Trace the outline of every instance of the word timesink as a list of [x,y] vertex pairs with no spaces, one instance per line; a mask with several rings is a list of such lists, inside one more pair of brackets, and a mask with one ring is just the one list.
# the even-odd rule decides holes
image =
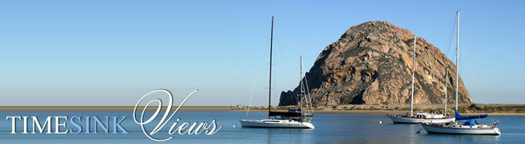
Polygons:
[[[42,123],[37,116],[6,116],[6,120],[11,120],[11,130],[10,134],[18,134],[19,130],[16,124],[23,123],[23,126],[21,134],[87,134],[96,134],[100,133],[107,134],[128,134],[128,131],[120,124],[125,120],[127,116],[103,116],[102,118],[97,116],[47,116],[45,120]],[[31,126],[31,130],[29,130],[29,126]]]

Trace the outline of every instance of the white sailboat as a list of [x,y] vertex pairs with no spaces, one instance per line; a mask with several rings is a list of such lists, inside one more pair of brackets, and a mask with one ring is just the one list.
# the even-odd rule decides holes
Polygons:
[[496,122],[491,125],[486,125],[480,124],[476,121],[472,119],[476,119],[483,118],[487,117],[487,115],[472,116],[461,116],[457,110],[456,111],[456,120],[467,120],[463,123],[457,123],[459,122],[444,124],[421,123],[422,126],[425,131],[430,134],[446,134],[469,135],[501,135],[501,133],[497,125],[500,122]]
[[[443,134],[472,135],[502,135],[497,125],[500,122],[496,122],[491,125],[484,125],[480,124],[473,119],[487,118],[487,115],[463,116],[459,113],[458,108],[458,96],[459,66],[459,18],[461,12],[457,11],[457,30],[456,53],[456,84],[455,91],[456,105],[455,109],[456,121],[455,123],[443,124],[421,123],[422,126],[425,131],[430,134],[435,133]],[[467,120],[463,123],[458,123],[459,120]]]
[[[413,104],[414,90],[414,86],[415,62],[415,56],[417,36],[414,37],[413,52],[413,56],[412,75],[412,79],[411,98],[411,102],[410,113],[407,115],[387,115],[396,125],[396,123],[409,124],[416,124],[425,122],[426,123],[449,123],[454,122],[454,118],[450,118],[445,115],[441,114],[436,114],[423,112],[417,113],[414,116],[413,111]],[[445,108],[446,110],[446,106],[445,104]]]
[[[309,129],[313,129],[315,128],[311,121],[313,114],[311,114],[311,107],[308,111],[310,112],[302,112],[302,108],[296,109],[292,109],[287,112],[283,112],[271,111],[271,87],[272,65],[272,59],[273,37],[273,25],[274,17],[272,16],[271,32],[270,49],[270,63],[269,86],[269,90],[268,113],[268,119],[256,120],[241,119],[240,122],[242,127],[261,128],[292,128]],[[302,95],[304,94],[302,85],[303,83],[301,78],[301,91]],[[302,72],[302,65],[301,70]]]

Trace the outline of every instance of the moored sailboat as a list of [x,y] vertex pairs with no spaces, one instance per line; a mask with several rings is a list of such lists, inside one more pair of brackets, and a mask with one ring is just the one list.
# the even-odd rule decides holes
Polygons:
[[[413,102],[414,90],[414,86],[415,62],[415,54],[417,37],[415,35],[414,39],[413,50],[413,58],[412,73],[412,77],[411,100],[410,113],[406,115],[387,115],[393,122],[394,123],[413,124],[424,123],[422,122],[429,123],[447,123],[454,122],[454,118],[450,118],[445,115],[441,114],[436,114],[423,112],[417,113],[414,116],[413,109]],[[445,104],[445,108],[446,110],[446,106]]]
[[421,124],[423,128],[427,133],[431,134],[435,133],[440,134],[449,134],[470,135],[500,135],[501,133],[497,125],[500,122],[495,122],[491,125],[486,125],[480,124],[475,120],[474,119],[486,118],[488,116],[486,115],[468,116],[464,116],[460,115],[459,111],[456,110],[455,114],[456,116],[456,120],[467,120],[462,123],[455,122],[455,123],[444,124],[440,124],[422,123]]
[[[425,131],[430,134],[434,133],[445,134],[469,135],[500,135],[501,133],[497,125],[500,122],[495,122],[490,125],[483,125],[478,123],[475,119],[486,118],[488,115],[463,116],[459,113],[458,108],[458,89],[459,73],[458,69],[459,59],[459,16],[461,12],[457,11],[457,30],[456,53],[456,83],[455,96],[456,100],[455,115],[456,121],[455,123],[443,124],[421,123],[422,126]],[[465,120],[462,124],[457,122],[461,120]]]
[[[271,35],[270,46],[270,62],[269,85],[269,90],[268,113],[268,119],[256,120],[241,119],[240,122],[242,127],[263,128],[292,128],[309,129],[313,129],[315,128],[311,121],[313,115],[310,108],[307,112],[303,112],[302,107],[295,109],[291,109],[286,112],[271,111],[271,87],[272,65],[272,59],[273,37],[273,24],[274,18],[272,17]],[[303,87],[301,87],[301,96],[305,96]],[[301,78],[302,76],[302,65],[301,67]],[[303,83],[302,78],[301,80],[301,86]]]

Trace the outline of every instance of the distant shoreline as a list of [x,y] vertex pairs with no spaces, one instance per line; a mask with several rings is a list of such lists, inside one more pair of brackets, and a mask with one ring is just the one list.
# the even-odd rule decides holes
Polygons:
[[[0,112],[132,112],[135,106],[0,106]],[[229,111],[233,108],[230,106],[184,106],[179,110],[184,111]],[[152,106],[147,109],[149,110],[153,110],[157,108],[157,107]],[[144,107],[140,105],[139,109],[143,109]],[[162,107],[162,109],[166,109],[168,107]],[[177,109],[174,106],[172,110]]]
[[[336,113],[355,114],[404,114],[408,112],[409,111],[394,111],[374,110],[346,110],[342,111],[324,110],[314,110],[313,113]],[[460,113],[463,115],[476,115],[487,114],[490,116],[525,116],[525,113]],[[249,110],[252,111],[261,112],[265,112],[268,110]],[[244,110],[233,110],[231,111],[243,112],[247,112]]]
[[[407,114],[410,110],[410,104],[372,104],[368,105],[364,104],[346,104],[348,105],[324,106],[314,106],[313,109],[314,113],[356,113],[379,114]],[[458,108],[461,113],[467,115],[485,114],[497,116],[525,116],[525,104],[459,104]],[[444,113],[444,104],[414,104],[414,112],[423,112]],[[455,108],[454,104],[448,104],[446,113],[449,115],[454,115]],[[264,106],[262,107],[249,107],[250,111],[267,111],[268,107]],[[271,108],[274,109],[284,111],[290,108],[296,108],[296,106],[280,106]],[[238,106],[239,110],[244,110],[248,109],[248,107]]]
[[[327,106],[315,107],[313,111],[315,113],[338,113],[361,114],[404,114],[409,112],[409,105],[403,104],[392,104],[388,105],[349,105]],[[135,106],[0,106],[0,112],[132,112],[134,107]],[[464,115],[486,114],[494,116],[525,116],[525,104],[476,104],[472,105],[460,105],[460,110]],[[248,107],[244,106],[184,106],[179,109],[183,112],[246,112]],[[438,111],[443,111],[443,105],[415,105],[416,109],[413,111],[423,111],[427,112]],[[257,107],[253,106],[249,107],[249,111],[266,112],[268,107],[264,106]],[[285,111],[289,108],[293,108],[293,106],[279,106],[271,108],[274,110],[281,111]],[[447,112],[449,115],[453,114],[453,106],[449,106]],[[147,109],[153,111],[155,107],[151,107]],[[145,107],[139,107],[139,109],[143,109]],[[167,107],[163,107],[165,110]]]

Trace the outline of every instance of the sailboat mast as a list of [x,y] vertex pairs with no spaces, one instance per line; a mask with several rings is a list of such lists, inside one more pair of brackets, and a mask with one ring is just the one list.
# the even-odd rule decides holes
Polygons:
[[459,76],[459,35],[459,26],[460,28],[459,24],[460,16],[460,12],[458,9],[457,14],[457,31],[456,48],[456,79],[455,96],[455,102],[456,102],[455,106],[455,110],[458,110],[458,94]]
[[303,75],[302,66],[302,56],[300,56],[300,93],[301,99],[304,99],[304,96],[305,90],[304,90],[302,78],[303,78],[302,73]]
[[445,95],[445,101],[444,116],[448,115],[447,114],[447,106],[448,100],[447,102],[448,93],[447,95],[448,91],[448,67],[446,68],[445,83],[445,89],[444,87]]
[[417,38],[415,35],[414,39],[413,50],[413,57],[412,74],[412,81],[411,88],[412,86],[411,91],[411,103],[410,116],[413,116],[413,105],[414,89],[414,82],[415,68],[415,64],[416,44]]
[[270,119],[271,115],[270,117],[271,105],[271,82],[272,78],[271,80],[272,74],[272,57],[273,41],[273,29],[274,17],[272,16],[271,30],[270,53],[270,62],[269,83],[269,93],[268,110],[268,118]]

